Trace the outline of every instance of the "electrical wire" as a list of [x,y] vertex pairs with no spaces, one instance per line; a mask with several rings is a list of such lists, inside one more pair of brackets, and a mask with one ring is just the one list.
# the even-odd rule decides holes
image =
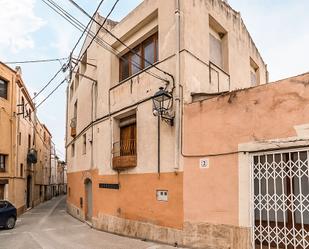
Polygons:
[[39,96],[52,82],[59,74],[62,70],[63,71],[64,66],[62,65],[61,67],[53,76],[44,86],[32,99],[33,100]]
[[20,64],[35,63],[41,63],[52,62],[65,60],[68,58],[57,58],[55,59],[46,59],[32,60],[20,61],[16,61],[2,62],[5,64]]
[[[47,0],[50,4],[46,3],[46,0],[41,0],[44,2],[44,3],[70,23],[76,28],[82,32],[85,33],[92,38],[94,38],[94,41],[99,45],[116,56],[123,61],[129,61],[128,59],[121,57],[119,57],[119,51],[118,51],[105,41],[99,37],[98,37],[93,34],[95,33],[90,30],[85,32],[85,26],[74,17],[58,5],[56,3],[54,7],[53,8],[54,2],[51,0]],[[167,83],[170,82],[154,73],[149,71],[144,72],[154,77]],[[143,70],[139,64],[133,61],[131,63],[137,68],[141,70]],[[78,59],[76,63],[80,62],[83,55]],[[91,18],[90,22],[93,20]],[[105,20],[108,19],[107,17]],[[110,13],[108,16],[109,17]],[[69,16],[70,18],[67,17]]]
[[103,4],[104,0],[101,0],[93,15],[92,19],[90,20],[82,33],[82,34],[71,51],[71,53],[72,55],[74,51],[78,45],[82,38],[86,32],[88,33],[87,29],[88,31],[88,27],[89,28],[92,21],[93,18],[94,19],[96,14],[101,6]]
[[74,73],[74,70],[77,66],[80,61],[81,63],[82,58],[84,57],[87,52],[87,51],[92,44],[94,40],[95,40],[99,33],[101,29],[105,24],[108,19],[108,18],[111,14],[115,8],[119,1],[120,0],[116,0],[109,13],[108,14],[107,18],[104,20],[102,24],[101,23],[99,28],[84,51],[82,55],[78,58],[76,63],[73,69],[72,70]]
[[[158,67],[152,63],[150,62],[145,58],[144,58],[137,52],[132,49],[127,45],[119,38],[115,35],[109,30],[103,26],[102,28],[110,35],[115,39],[129,50],[129,51],[143,60],[148,64],[155,68],[161,72],[169,76],[174,80],[174,79],[173,75]],[[91,16],[79,5],[73,0],[67,0],[70,2],[84,14],[89,18],[95,22],[96,24],[100,25],[98,21],[97,21]]]
[[55,91],[56,93],[56,90],[67,80],[65,79],[61,81],[53,90],[49,95],[45,98],[37,105],[36,105],[35,109],[37,109],[52,95]]

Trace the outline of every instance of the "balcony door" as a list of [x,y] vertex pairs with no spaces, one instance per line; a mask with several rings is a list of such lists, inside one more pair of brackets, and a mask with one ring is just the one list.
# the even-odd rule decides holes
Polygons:
[[134,123],[120,128],[120,156],[127,156],[136,155],[136,123]]

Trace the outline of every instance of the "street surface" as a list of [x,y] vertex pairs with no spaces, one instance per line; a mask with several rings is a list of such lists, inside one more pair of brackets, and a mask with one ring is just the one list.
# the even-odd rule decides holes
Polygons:
[[91,229],[88,225],[79,221],[66,213],[66,201],[65,196],[60,196],[38,206],[27,212],[18,218],[16,226],[13,230],[8,230],[0,229],[0,248],[3,249],[72,249],[154,249],[172,249],[173,247],[150,242],[146,242],[136,239],[127,238]]

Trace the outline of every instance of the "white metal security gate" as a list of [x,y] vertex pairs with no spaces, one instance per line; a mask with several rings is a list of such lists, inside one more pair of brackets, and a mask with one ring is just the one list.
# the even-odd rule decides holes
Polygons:
[[253,240],[255,245],[255,249],[269,248],[304,249],[309,249],[309,148],[297,150],[268,152],[253,155],[252,161],[253,167],[253,182],[254,196],[253,200],[254,218]]

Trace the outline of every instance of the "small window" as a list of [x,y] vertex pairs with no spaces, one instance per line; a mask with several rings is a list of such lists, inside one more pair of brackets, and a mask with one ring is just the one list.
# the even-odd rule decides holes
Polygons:
[[74,142],[71,146],[71,156],[74,157],[75,155],[75,146]]
[[221,68],[223,67],[222,46],[222,42],[219,36],[220,35],[215,35],[210,33],[210,61]]
[[20,177],[23,177],[24,168],[22,162],[20,165]]
[[226,30],[211,16],[209,14],[209,60],[218,67],[226,71],[228,71],[228,34]]
[[87,144],[86,139],[86,134],[84,134],[83,137],[83,154],[86,154],[86,148]]
[[1,154],[0,155],[0,172],[5,172],[6,170],[6,160],[7,162],[6,158],[7,160],[7,155]]
[[28,138],[28,150],[32,149],[31,148],[31,136],[29,133]]
[[21,146],[22,140],[22,136],[20,131],[18,137],[18,142],[19,146]]
[[251,86],[256,86],[260,84],[259,69],[258,65],[256,64],[252,58],[250,58],[250,74]]
[[7,94],[8,86],[8,82],[2,79],[0,79],[0,97],[6,99],[7,99],[8,95],[7,97],[8,93]]

